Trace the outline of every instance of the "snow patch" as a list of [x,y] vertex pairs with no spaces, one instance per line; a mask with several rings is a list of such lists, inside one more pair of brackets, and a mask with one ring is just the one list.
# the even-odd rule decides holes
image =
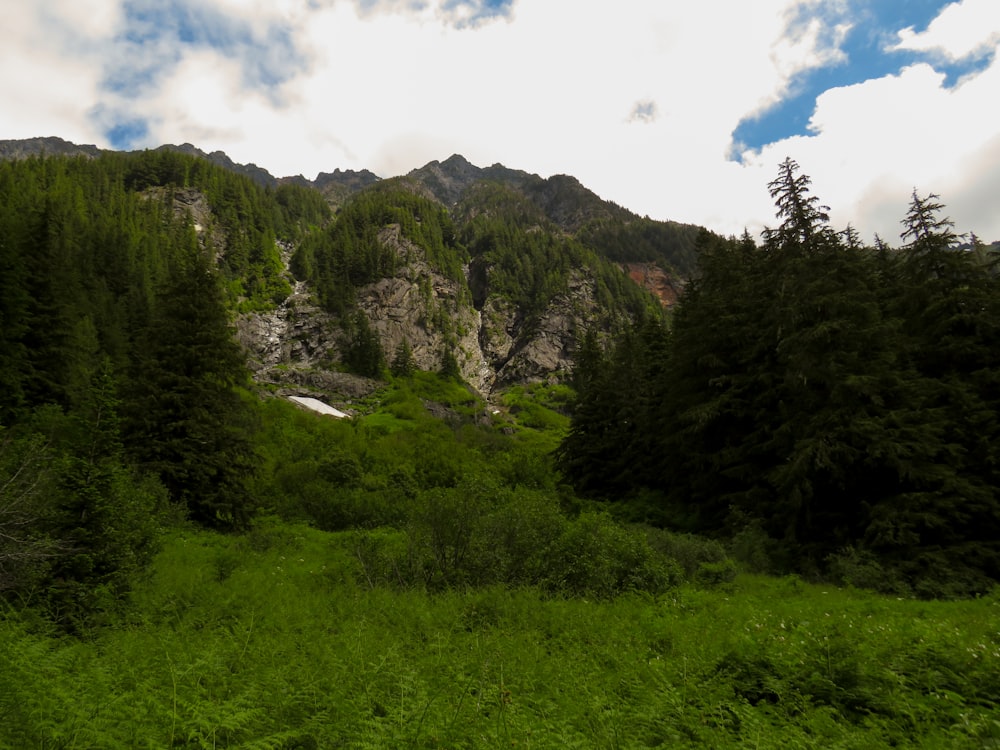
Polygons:
[[336,418],[347,418],[349,415],[317,399],[309,397],[289,396],[290,400],[304,407],[322,414],[332,416]]

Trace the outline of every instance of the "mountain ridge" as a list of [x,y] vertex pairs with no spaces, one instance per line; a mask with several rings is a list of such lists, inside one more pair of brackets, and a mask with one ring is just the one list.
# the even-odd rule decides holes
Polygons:
[[273,189],[282,184],[292,184],[318,189],[335,208],[356,193],[388,180],[408,180],[450,210],[454,209],[473,186],[486,182],[502,184],[517,190],[542,210],[546,217],[562,230],[574,234],[602,222],[645,223],[657,226],[664,237],[659,244],[683,244],[683,252],[664,252],[661,257],[622,257],[614,259],[623,262],[655,262],[665,271],[680,277],[690,277],[695,271],[692,252],[694,238],[703,227],[671,221],[660,221],[644,217],[599,196],[571,175],[557,174],[546,177],[496,163],[487,167],[478,167],[456,152],[443,161],[433,160],[402,175],[382,177],[367,169],[318,171],[316,178],[311,180],[302,175],[276,177],[266,169],[253,163],[243,164],[235,162],[223,151],[207,152],[190,143],[162,145],[152,149],[121,151],[100,148],[92,144],[80,145],[55,136],[0,141],[0,160],[25,158],[35,155],[84,156],[92,159],[102,153],[140,153],[144,151],[170,151],[204,159],[229,171],[246,176],[261,186]]

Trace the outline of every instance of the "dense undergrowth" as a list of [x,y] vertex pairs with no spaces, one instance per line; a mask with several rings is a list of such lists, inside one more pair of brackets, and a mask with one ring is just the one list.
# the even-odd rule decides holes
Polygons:
[[[262,478],[254,491],[270,503],[246,533],[229,535],[175,523],[122,607],[91,618],[87,630],[68,636],[38,607],[8,608],[0,619],[0,747],[23,748],[619,748],[665,747],[761,748],[1000,748],[1000,597],[931,603],[737,571],[753,567],[754,557],[738,546],[621,523],[557,488],[545,451],[565,426],[557,410],[567,395],[562,387],[540,386],[510,392],[488,426],[469,424],[486,410],[462,388],[423,375],[394,381],[349,422],[321,419],[275,399],[262,406]],[[427,409],[444,407],[454,418],[432,417]]]
[[438,593],[370,584],[357,554],[358,532],[330,533],[274,521],[260,523],[247,535],[231,536],[191,529],[172,532],[147,576],[134,590],[127,617],[83,640],[57,635],[26,614],[0,620],[0,747],[121,748],[151,747],[232,748],[470,748],[804,747],[851,748],[900,747],[982,748],[1000,746],[1000,598],[956,602],[919,602],[802,583],[796,578],[739,577],[718,587],[686,582],[659,595],[627,594],[611,599],[550,595],[535,587],[457,588]]

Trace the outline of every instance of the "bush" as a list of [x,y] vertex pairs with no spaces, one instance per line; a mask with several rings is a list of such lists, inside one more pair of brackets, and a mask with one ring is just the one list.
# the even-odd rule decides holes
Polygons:
[[358,582],[371,589],[384,585],[404,587],[413,583],[413,573],[408,538],[404,532],[385,529],[350,534],[344,539],[358,564],[357,575]]
[[481,530],[482,520],[490,509],[494,487],[481,477],[472,476],[465,478],[457,488],[437,488],[420,493],[415,503],[409,526],[410,541],[416,558],[421,561],[426,582],[434,588],[479,583],[475,571],[478,566],[473,556]]
[[735,563],[728,556],[725,547],[718,541],[689,534],[676,533],[660,529],[646,528],[646,536],[652,548],[664,556],[676,562],[683,574],[685,580],[711,584],[732,580],[736,573]]
[[772,559],[774,555],[775,541],[768,536],[760,520],[746,518],[732,537],[729,545],[732,556],[740,565],[743,570],[750,573],[764,574],[773,572],[774,565]]
[[643,591],[655,594],[663,592],[680,583],[681,575],[679,567],[672,561],[655,552],[644,536],[619,525],[606,513],[584,513],[568,527],[546,554],[547,574],[542,583],[550,591],[574,595],[607,598],[629,591]]
[[567,522],[554,498],[546,493],[520,489],[503,495],[503,502],[496,507],[482,520],[476,545],[476,562],[479,567],[478,581],[502,582],[512,585],[532,585],[545,575],[547,563],[546,551],[563,535]]
[[907,586],[892,573],[884,568],[875,555],[867,551],[850,546],[826,558],[828,575],[837,584],[889,594],[909,593]]

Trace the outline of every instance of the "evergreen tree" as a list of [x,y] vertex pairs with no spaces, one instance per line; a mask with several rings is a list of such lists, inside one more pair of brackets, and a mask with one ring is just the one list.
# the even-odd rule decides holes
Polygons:
[[342,357],[344,364],[354,373],[366,377],[381,378],[386,365],[384,352],[377,334],[372,329],[367,317],[363,311],[358,310],[349,321],[349,327]]
[[229,527],[244,525],[253,510],[246,483],[254,470],[252,442],[252,413],[236,389],[248,381],[243,354],[234,340],[217,277],[204,253],[199,250],[193,230],[188,225],[185,251],[176,260],[172,275],[158,295],[156,308],[145,338],[147,347],[136,363],[130,416],[129,444],[138,465],[157,474],[175,500],[183,504],[193,519],[208,526]]
[[556,452],[556,465],[581,495],[601,494],[605,489],[605,465],[609,451],[617,451],[619,446],[612,445],[607,435],[613,431],[618,421],[616,411],[617,401],[611,378],[611,365],[593,330],[588,330],[579,344],[575,359],[572,381],[576,394],[570,428]]
[[47,594],[50,607],[63,623],[77,626],[113,608],[128,589],[134,576],[144,568],[153,553],[166,498],[164,488],[154,478],[141,476],[125,464],[118,412],[119,406],[116,383],[110,360],[106,358],[92,377],[92,384],[83,403],[67,419],[55,420],[51,426],[62,433],[52,441],[59,444],[63,453],[61,502],[53,529],[65,549],[52,565],[51,575],[54,580]]
[[557,465],[581,494],[610,499],[620,499],[633,493],[651,477],[658,477],[664,458],[659,451],[660,443],[654,439],[657,427],[655,406],[662,395],[658,387],[666,355],[666,330],[657,318],[651,317],[639,322],[620,336],[609,356],[602,352],[592,331],[587,333],[579,346],[572,381],[577,392],[569,431],[557,451]]
[[416,367],[411,347],[407,339],[404,338],[396,349],[390,369],[393,376],[404,378],[411,376],[414,372]]
[[30,591],[43,581],[51,563],[63,550],[63,545],[49,532],[56,512],[58,484],[53,467],[53,454],[44,436],[34,431],[12,430],[0,424],[0,596],[13,592]]
[[996,494],[998,475],[998,385],[1000,333],[1000,288],[988,267],[978,262],[975,254],[959,249],[950,219],[939,217],[943,206],[935,194],[922,199],[914,192],[901,236],[907,243],[902,250],[898,290],[892,301],[894,311],[907,322],[901,340],[903,357],[913,373],[910,401],[919,410],[920,426],[900,481],[900,492],[873,510],[864,542],[930,593],[966,593],[984,588],[983,575],[995,580],[1000,576],[1000,507]]
[[462,373],[457,359],[451,348],[446,345],[441,349],[440,356],[440,367],[439,371],[442,376],[448,379],[458,381],[462,380]]
[[771,187],[782,223],[766,231],[762,248],[749,239],[724,240],[705,233],[699,240],[701,273],[691,281],[673,315],[670,337],[637,331],[619,340],[607,357],[596,357],[585,345],[575,379],[579,393],[570,430],[559,451],[559,465],[580,492],[606,497],[664,496],[661,521],[712,534],[738,531],[729,524],[756,521],[779,545],[779,565],[790,570],[816,570],[843,547],[858,547],[877,554],[899,579],[911,581],[922,594],[982,591],[1000,573],[996,500],[997,423],[1000,320],[994,276],[974,253],[956,253],[949,221],[938,219],[935,199],[914,199],[903,236],[910,241],[900,254],[884,246],[864,248],[854,234],[830,231],[825,208],[808,192],[809,180],[787,159]]

